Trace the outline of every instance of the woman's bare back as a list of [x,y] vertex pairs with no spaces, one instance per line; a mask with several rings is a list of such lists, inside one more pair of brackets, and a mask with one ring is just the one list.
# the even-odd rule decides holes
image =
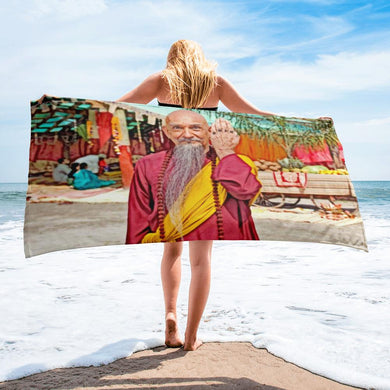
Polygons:
[[[238,93],[231,83],[221,76],[217,74],[217,85],[212,91],[205,104],[201,108],[217,107],[220,100],[229,110],[234,112],[264,115],[275,115],[271,113],[264,111],[258,109]],[[160,71],[149,76],[138,86],[117,100],[119,101],[134,103],[146,104],[156,98],[162,103],[171,104],[179,104],[176,102],[171,102],[168,83],[162,78],[162,74]]]
[[[157,95],[157,99],[160,103],[169,104],[177,104],[179,103],[171,101],[169,86],[168,82],[162,78],[161,72],[157,72],[156,75],[157,82],[159,83],[159,91]],[[202,108],[208,108],[217,107],[220,100],[219,93],[219,84],[221,77],[217,75],[217,84],[212,91]],[[160,76],[160,80],[158,80],[158,76]]]

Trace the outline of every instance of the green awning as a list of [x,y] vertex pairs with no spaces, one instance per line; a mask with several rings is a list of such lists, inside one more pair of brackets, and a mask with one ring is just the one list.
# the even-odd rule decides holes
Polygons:
[[38,114],[34,114],[33,119],[42,119],[50,117],[50,114],[48,113],[36,113]]
[[54,116],[65,117],[69,115],[69,113],[59,112],[61,111],[56,111],[55,113],[54,111]]
[[40,125],[39,128],[43,128],[47,129],[51,128],[56,124],[52,123],[44,123]]
[[50,132],[58,132],[64,129],[62,128],[64,127],[56,127],[52,129],[51,128]]
[[82,104],[77,107],[75,108],[78,110],[82,110],[87,109],[91,107],[91,104]]
[[76,123],[75,122],[74,120],[65,120],[61,122],[57,125],[62,126],[66,126],[72,124]]
[[48,131],[48,129],[42,128],[35,128],[37,129],[33,129],[32,132],[33,133],[43,133]]
[[61,103],[58,107],[59,108],[70,108],[74,106],[76,104],[72,102],[66,103],[65,102]]
[[56,122],[62,120],[62,118],[60,117],[53,117],[48,119],[47,118],[47,122]]

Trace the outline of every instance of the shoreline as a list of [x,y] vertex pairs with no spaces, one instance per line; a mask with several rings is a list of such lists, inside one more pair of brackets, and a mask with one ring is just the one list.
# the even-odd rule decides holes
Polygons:
[[189,389],[206,389],[210,388],[231,389],[292,390],[337,390],[360,389],[364,388],[346,385],[312,372],[287,361],[272,354],[263,348],[256,348],[249,342],[205,342],[197,351],[189,352],[179,348],[168,348],[163,346],[136,352],[128,357],[119,359],[107,365],[83,367],[59,368],[18,379],[4,382],[0,382],[0,389],[15,390],[22,390],[36,388],[40,390],[69,389],[77,389],[86,388],[90,390],[107,389],[161,388],[165,390],[182,388]]

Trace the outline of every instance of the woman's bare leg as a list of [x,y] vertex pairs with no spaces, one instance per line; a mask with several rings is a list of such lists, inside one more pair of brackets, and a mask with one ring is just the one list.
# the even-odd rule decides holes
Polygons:
[[184,350],[188,350],[192,351],[197,349],[202,343],[197,337],[197,330],[206,305],[210,289],[211,269],[211,254],[213,241],[209,240],[202,241],[195,241],[189,242],[189,246],[191,269],[191,280],[189,294],[188,315],[185,335]]
[[165,344],[169,347],[179,347],[183,344],[179,332],[177,322],[176,306],[181,277],[181,255],[183,246],[183,242],[175,242],[171,243],[164,243],[164,251],[161,266],[161,276],[165,305],[165,319],[166,323],[165,338]]

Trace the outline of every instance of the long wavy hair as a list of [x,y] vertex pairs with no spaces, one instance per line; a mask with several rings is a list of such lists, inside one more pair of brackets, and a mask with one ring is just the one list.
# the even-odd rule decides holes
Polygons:
[[169,86],[172,103],[179,104],[185,108],[196,108],[201,107],[205,104],[213,89],[217,84],[217,77],[216,70],[217,63],[206,60],[200,45],[194,41],[188,40],[180,40],[172,44],[168,54],[166,67],[162,72],[162,77],[168,82]]

